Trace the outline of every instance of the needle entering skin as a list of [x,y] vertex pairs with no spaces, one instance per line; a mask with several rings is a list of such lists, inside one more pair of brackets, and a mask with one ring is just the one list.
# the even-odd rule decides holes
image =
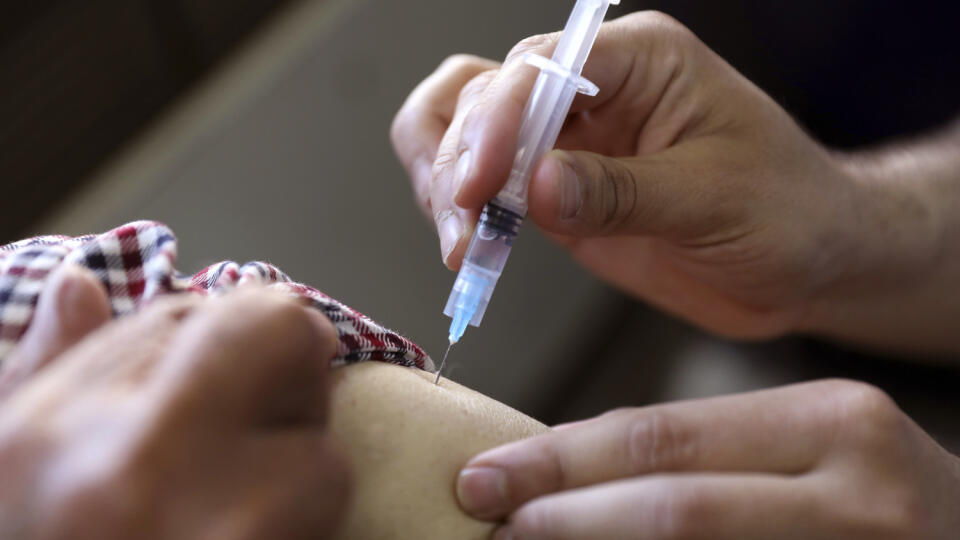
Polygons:
[[437,376],[435,380],[435,386],[438,382],[448,356],[453,346],[453,342],[450,342],[446,351],[444,355],[440,366],[437,372]]

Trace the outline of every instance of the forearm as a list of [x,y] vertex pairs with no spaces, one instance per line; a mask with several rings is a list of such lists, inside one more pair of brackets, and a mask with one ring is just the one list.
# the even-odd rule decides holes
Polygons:
[[960,318],[960,151],[960,120],[946,129],[921,139],[837,156],[838,163],[861,193],[857,207],[850,210],[848,234],[859,239],[842,281],[833,284],[812,303],[803,330],[884,349],[940,356],[960,353],[960,335],[955,324]]

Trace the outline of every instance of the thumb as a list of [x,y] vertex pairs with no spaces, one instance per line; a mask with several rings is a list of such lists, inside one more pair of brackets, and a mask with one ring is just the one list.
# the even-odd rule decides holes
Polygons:
[[615,158],[584,151],[553,151],[546,155],[531,181],[529,196],[529,214],[538,225],[550,232],[571,236],[588,237],[631,235],[685,236],[708,228],[707,220],[714,221],[718,208],[720,191],[707,170],[698,164],[705,162],[694,144],[669,148],[656,154],[641,157]]

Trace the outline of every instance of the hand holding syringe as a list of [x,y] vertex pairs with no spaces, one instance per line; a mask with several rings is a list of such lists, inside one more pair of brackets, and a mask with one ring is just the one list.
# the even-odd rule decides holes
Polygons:
[[[551,60],[532,54],[525,57],[527,63],[542,70],[524,109],[514,162],[506,186],[484,208],[444,311],[452,320],[448,336],[450,347],[461,338],[468,324],[479,326],[527,210],[527,194],[530,178],[545,153],[553,148],[577,92],[595,96],[599,89],[580,75],[610,3],[618,4],[620,0],[577,0]],[[446,359],[446,354],[437,375],[438,380]]]
[[[904,229],[891,238],[874,233],[903,216],[880,213],[870,227],[863,226],[863,188],[875,181],[873,168],[851,169],[850,155],[824,148],[804,133],[786,111],[674,19],[661,13],[642,11],[602,24],[583,73],[602,89],[597,98],[576,98],[556,143],[563,148],[547,153],[529,181],[529,216],[586,270],[632,297],[658,307],[712,333],[743,338],[765,338],[816,328],[857,339],[862,329],[854,319],[834,317],[846,309],[846,298],[866,293],[847,289],[870,275],[876,285],[903,270],[870,257],[898,253],[890,261],[909,261],[922,254],[911,240],[929,232]],[[525,51],[548,57],[555,52],[558,35],[523,40],[504,64],[462,55],[447,61],[417,87],[398,114],[392,132],[394,145],[411,177],[419,203],[435,220],[445,263],[459,270],[480,211],[505,185],[513,165],[525,105],[538,74],[521,60]],[[940,328],[933,317],[881,325],[880,339],[913,344],[913,337]],[[878,312],[869,305],[890,293],[878,288],[866,296],[871,301],[853,308],[871,320]],[[905,183],[891,182],[874,196],[899,198],[883,190],[907,189]],[[951,332],[937,333],[938,347],[951,347]],[[827,290],[842,304],[839,311],[823,303]],[[931,142],[933,154],[955,145]],[[950,152],[941,170],[956,171]],[[931,303],[935,314],[944,304]]]

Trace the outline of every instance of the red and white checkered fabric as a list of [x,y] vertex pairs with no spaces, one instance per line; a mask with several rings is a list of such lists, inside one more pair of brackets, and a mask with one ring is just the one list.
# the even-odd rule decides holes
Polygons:
[[434,371],[433,361],[414,343],[311,287],[292,282],[290,278],[272,265],[261,262],[246,263],[224,262],[213,265],[192,276],[182,275],[175,270],[176,239],[168,227],[157,222],[139,221],[122,226],[103,234],[77,237],[45,236],[20,241],[0,247],[0,366],[30,325],[46,279],[58,265],[68,263],[88,268],[102,281],[108,293],[114,317],[128,315],[158,296],[178,293],[219,294],[245,283],[261,283],[269,287],[309,298],[313,306],[332,321],[339,333],[339,350],[332,364],[337,365],[373,360]]

